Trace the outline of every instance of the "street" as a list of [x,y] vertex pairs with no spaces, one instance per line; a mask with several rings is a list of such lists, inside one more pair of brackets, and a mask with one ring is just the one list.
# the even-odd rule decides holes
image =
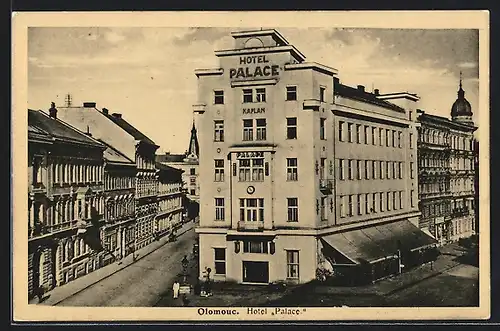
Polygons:
[[91,286],[79,293],[66,299],[58,304],[62,306],[106,306],[111,307],[115,306],[132,307],[147,307],[154,306],[156,302],[160,299],[162,293],[171,287],[175,277],[181,272],[181,261],[184,255],[191,257],[192,248],[196,234],[193,228],[177,238],[177,241],[168,243],[126,268]]

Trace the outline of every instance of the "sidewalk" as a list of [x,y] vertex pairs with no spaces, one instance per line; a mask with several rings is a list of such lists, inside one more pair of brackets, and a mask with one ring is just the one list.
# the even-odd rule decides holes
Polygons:
[[[288,287],[282,291],[276,291],[266,286],[256,286],[227,283],[213,283],[212,290],[213,296],[207,297],[201,297],[192,293],[186,296],[186,303],[181,299],[172,299],[172,290],[167,290],[162,299],[158,302],[157,306],[187,306],[194,307],[199,306],[204,307],[227,306],[231,307],[250,306],[274,306],[279,302],[285,301],[290,297],[301,297],[306,294],[316,293],[320,298],[322,295],[337,294],[341,296],[349,296],[382,297],[387,296],[415,285],[425,280],[436,276],[460,264],[460,262],[452,261],[463,254],[464,250],[455,244],[439,248],[443,254],[433,263],[432,270],[430,264],[423,265],[407,272],[388,278],[367,286],[349,287],[336,287],[312,283]],[[191,266],[190,283],[196,284],[196,274],[194,262]]]
[[[136,251],[136,261],[133,260],[132,254],[119,261],[113,263],[96,270],[75,280],[61,286],[56,287],[49,292],[45,293],[43,301],[39,302],[37,298],[30,300],[28,304],[56,305],[67,298],[72,296],[78,293],[100,281],[113,275],[114,274],[147,256],[161,247],[168,243],[168,236],[164,236],[158,241],[156,241],[147,246]],[[177,230],[177,237],[185,233],[195,227],[195,223],[192,221],[184,224]]]

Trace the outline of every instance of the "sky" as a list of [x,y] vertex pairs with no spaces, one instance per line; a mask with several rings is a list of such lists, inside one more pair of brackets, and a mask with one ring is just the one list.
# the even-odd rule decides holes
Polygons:
[[[231,32],[241,30],[237,28],[129,28],[37,27],[28,29],[28,108],[48,110],[51,102],[63,107],[65,95],[71,93],[73,105],[80,105],[84,102],[96,102],[99,109],[106,108],[111,112],[122,113],[125,119],[161,146],[158,152],[183,153],[188,147],[193,116],[192,105],[197,103],[195,68],[216,68],[219,63],[213,51],[233,48]],[[338,69],[340,81],[350,86],[365,85],[368,92],[377,87],[381,93],[402,92],[416,93],[420,97],[419,108],[436,115],[449,117],[452,104],[456,100],[460,73],[462,74],[466,99],[471,103],[475,122],[478,123],[479,67],[478,30],[377,29],[307,28],[278,28],[281,34],[306,56],[306,61],[316,62]]]

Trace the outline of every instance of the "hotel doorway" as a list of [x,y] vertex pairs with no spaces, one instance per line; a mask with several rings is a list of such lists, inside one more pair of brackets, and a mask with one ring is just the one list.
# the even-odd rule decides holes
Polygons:
[[243,282],[250,283],[256,283],[269,284],[269,263],[261,261],[243,261]]

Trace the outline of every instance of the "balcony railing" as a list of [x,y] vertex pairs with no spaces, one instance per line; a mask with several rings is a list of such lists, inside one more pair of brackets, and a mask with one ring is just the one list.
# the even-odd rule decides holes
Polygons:
[[239,221],[238,224],[238,230],[245,231],[263,231],[264,229],[264,222],[256,222],[258,221],[251,222]]
[[453,217],[457,217],[469,215],[469,208],[465,207],[461,208],[456,208],[452,210],[451,215]]
[[325,194],[331,194],[333,189],[333,180],[329,179],[320,179],[319,182],[320,191]]

